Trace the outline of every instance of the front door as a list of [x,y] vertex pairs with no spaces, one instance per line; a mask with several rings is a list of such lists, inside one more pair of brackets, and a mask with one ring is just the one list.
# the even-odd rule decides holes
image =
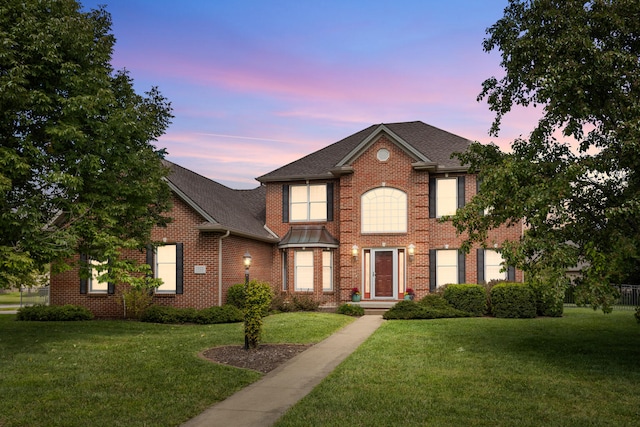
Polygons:
[[394,296],[393,275],[394,267],[393,269],[394,251],[392,250],[376,250],[372,252],[374,260],[373,264],[374,268],[372,273],[373,279],[372,281],[373,285],[372,290],[373,298],[391,298]]

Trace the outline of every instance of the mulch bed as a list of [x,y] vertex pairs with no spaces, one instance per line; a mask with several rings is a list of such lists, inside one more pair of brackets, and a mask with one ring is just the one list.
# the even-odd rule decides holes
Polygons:
[[261,344],[255,349],[245,350],[243,346],[225,346],[208,349],[201,353],[202,357],[214,362],[228,365],[240,368],[250,369],[264,373],[269,372],[308,348],[312,345],[282,344]]

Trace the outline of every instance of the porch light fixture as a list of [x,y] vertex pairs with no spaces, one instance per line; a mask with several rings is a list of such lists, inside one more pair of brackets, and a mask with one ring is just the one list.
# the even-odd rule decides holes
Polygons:
[[408,254],[411,260],[413,260],[415,253],[415,246],[414,244],[410,244],[408,247]]
[[359,248],[355,243],[352,247],[352,255],[354,259],[358,259],[357,258],[359,252]]

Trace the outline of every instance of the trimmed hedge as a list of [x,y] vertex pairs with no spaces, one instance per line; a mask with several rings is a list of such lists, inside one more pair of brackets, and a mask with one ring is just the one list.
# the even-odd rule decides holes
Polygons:
[[494,316],[500,318],[536,318],[536,300],[534,292],[530,285],[523,283],[505,282],[494,286],[491,291],[492,311]]
[[200,310],[189,308],[181,308],[155,305],[148,308],[141,314],[140,321],[152,323],[171,324],[193,323],[200,324],[235,323],[243,321],[243,312],[235,306],[228,304],[221,306],[216,306]]
[[475,284],[450,284],[445,288],[443,295],[444,299],[454,308],[467,312],[472,316],[481,316],[486,313],[487,305],[487,295],[485,290],[482,286]]
[[358,305],[351,304],[345,303],[346,304],[341,304],[337,309],[337,313],[340,314],[352,316],[356,317],[363,316],[364,314],[364,308]]
[[93,313],[85,307],[73,305],[55,306],[50,306],[38,304],[38,305],[29,306],[20,308],[17,312],[17,320],[22,321],[77,321],[92,320],[94,317]]
[[388,320],[399,319],[427,319],[446,318],[469,317],[468,313],[456,309],[450,306],[444,307],[437,305],[431,305],[411,300],[404,300],[399,302],[383,314],[383,318]]

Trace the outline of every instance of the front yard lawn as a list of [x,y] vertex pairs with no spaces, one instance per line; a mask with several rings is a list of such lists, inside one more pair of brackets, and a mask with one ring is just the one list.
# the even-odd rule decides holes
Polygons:
[[[208,348],[221,345],[243,345],[243,324],[203,325],[161,325],[127,321],[54,322],[17,322],[14,315],[0,315],[0,427],[19,426],[176,426],[200,413],[204,409],[261,377],[259,373],[216,364],[198,357],[198,353]],[[265,317],[263,342],[278,343],[317,343],[354,319],[346,316],[317,313],[290,313]]]
[[385,322],[380,329],[313,391],[283,416],[276,426],[509,426],[630,426],[640,424],[640,328],[630,311],[616,311],[608,315],[588,309],[566,309],[564,318],[512,319],[478,318],[428,320],[396,320]]

